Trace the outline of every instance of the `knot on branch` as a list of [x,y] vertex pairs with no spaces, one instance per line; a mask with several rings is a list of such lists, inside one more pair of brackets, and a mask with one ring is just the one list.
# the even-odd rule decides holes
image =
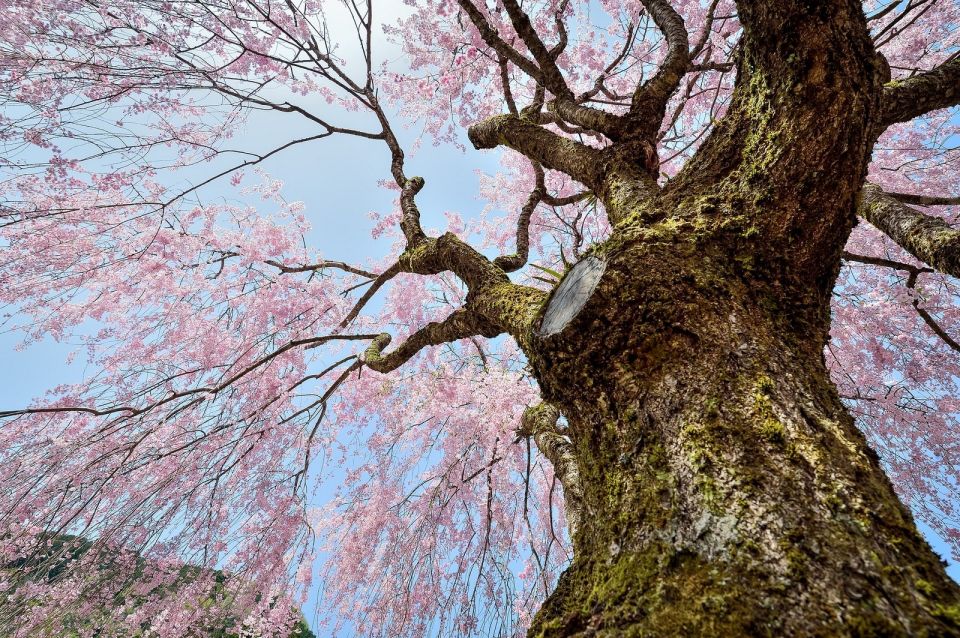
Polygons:
[[415,176],[407,180],[403,188],[404,194],[410,196],[415,195],[423,188],[425,181],[423,177]]
[[386,333],[379,333],[372,341],[363,354],[362,361],[366,364],[374,364],[381,359],[381,355],[383,351],[391,342],[392,338],[390,334]]
[[476,150],[491,149],[505,142],[502,131],[503,127],[510,122],[518,120],[517,116],[506,114],[500,114],[486,119],[468,128],[468,138]]

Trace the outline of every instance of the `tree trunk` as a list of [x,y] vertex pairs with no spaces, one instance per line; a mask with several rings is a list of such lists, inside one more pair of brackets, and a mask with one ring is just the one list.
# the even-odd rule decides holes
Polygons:
[[585,305],[561,331],[541,337],[534,364],[545,397],[567,417],[582,489],[581,523],[574,539],[574,562],[536,618],[530,636],[611,635],[666,636],[837,636],[960,635],[960,592],[919,534],[829,380],[822,353],[827,333],[826,300],[810,299],[809,291],[786,290],[757,276],[756,270],[713,242],[679,241],[677,231],[658,225],[604,253],[604,273]]
[[581,510],[574,540],[574,561],[534,620],[529,636],[960,636],[960,591],[921,536],[831,383],[822,354],[829,336],[829,300],[874,139],[879,101],[888,70],[872,49],[859,3],[839,0],[820,4],[738,2],[745,33],[737,86],[729,112],[687,167],[652,202],[623,202],[612,237],[575,266],[545,305],[524,344],[545,399],[564,413],[579,474]]

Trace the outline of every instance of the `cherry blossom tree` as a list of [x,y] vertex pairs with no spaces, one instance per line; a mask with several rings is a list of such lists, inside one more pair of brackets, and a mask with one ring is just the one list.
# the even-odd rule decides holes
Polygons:
[[[255,635],[289,635],[307,594],[319,592],[326,630],[369,635],[960,635],[960,591],[914,526],[914,515],[960,552],[958,397],[960,232],[950,226],[959,204],[960,4],[954,0],[774,2],[747,0],[460,0],[384,2],[353,0],[0,0],[0,171],[0,289],[5,327],[33,340],[72,340],[91,370],[84,381],[0,412],[0,624],[9,635],[196,636],[221,626]],[[387,151],[388,163],[375,167],[397,203],[374,217],[372,232],[393,247],[354,264],[307,247],[308,215],[262,167],[269,160],[338,136]],[[445,230],[423,227],[420,207],[431,178],[410,175],[408,155],[425,143],[464,145],[497,152],[499,171],[482,175],[477,206],[448,215]],[[266,114],[288,121],[267,151],[246,144],[245,125]],[[351,212],[309,211],[312,220]]]

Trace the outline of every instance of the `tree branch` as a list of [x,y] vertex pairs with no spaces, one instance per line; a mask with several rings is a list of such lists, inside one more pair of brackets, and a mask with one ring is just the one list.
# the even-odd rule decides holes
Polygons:
[[904,80],[889,83],[883,90],[881,124],[885,128],[895,123],[908,121],[932,111],[960,104],[960,55],[954,54],[948,61],[929,71]]
[[571,440],[558,430],[557,425],[561,412],[552,405],[542,401],[540,404],[526,408],[521,419],[521,427],[517,430],[518,437],[532,437],[537,447],[551,463],[558,479],[563,486],[566,505],[566,511],[571,537],[575,534],[580,525],[583,511],[583,494],[577,461],[574,455]]
[[458,4],[477,29],[483,41],[502,57],[514,64],[532,78],[542,81],[543,77],[541,71],[536,64],[524,56],[502,39],[480,10],[469,0],[457,0]]
[[624,136],[625,122],[621,116],[601,110],[579,104],[570,99],[558,98],[547,102],[547,110],[565,121],[582,128],[599,133],[614,141],[620,140]]
[[560,171],[581,182],[593,191],[601,189],[603,176],[602,165],[602,151],[560,136],[539,126],[524,118],[511,115],[496,115],[471,126],[468,131],[468,137],[476,149],[492,149],[499,145],[504,145],[517,151],[547,168]]
[[447,343],[476,336],[495,337],[503,332],[476,312],[467,308],[461,308],[456,310],[447,318],[440,322],[432,322],[417,331],[392,352],[383,355],[383,350],[391,343],[391,336],[387,333],[380,334],[372,342],[362,357],[364,364],[375,371],[383,373],[391,372],[408,361],[425,347]]
[[871,265],[905,271],[911,274],[918,274],[926,272],[930,273],[935,272],[933,269],[916,266],[902,262],[883,258],[861,255],[845,251],[841,254],[843,259],[849,261]]
[[689,48],[689,36],[682,18],[668,0],[642,0],[643,5],[667,40],[668,51],[663,62],[653,78],[639,87],[633,94],[630,111],[631,119],[640,122],[644,137],[649,138],[656,134],[664,115],[667,102],[677,88],[690,63]]
[[960,205],[960,197],[933,196],[929,196],[886,191],[887,195],[896,199],[904,203],[923,206],[941,206]]
[[[463,9],[479,32],[484,42],[496,52],[499,59],[501,78],[510,113],[517,115],[517,110],[509,90],[506,62],[511,62],[553,94],[555,99],[549,107],[551,111],[567,122],[602,134],[614,140],[620,127],[619,116],[577,104],[556,63],[557,58],[567,43],[561,15],[556,16],[560,39],[556,46],[548,50],[531,23],[529,17],[515,0],[506,0],[504,4],[514,28],[534,57],[536,62],[531,61],[502,39],[480,10],[469,0],[458,0],[459,6]],[[542,102],[535,99],[535,105]]]
[[293,266],[286,265],[274,260],[267,260],[265,263],[278,269],[284,274],[308,272],[314,272],[330,268],[338,269],[350,273],[373,279],[377,278],[377,274],[359,268],[339,261],[324,260],[314,264],[299,265]]
[[889,259],[866,256],[851,253],[844,251],[843,258],[847,260],[877,266],[890,268],[907,272],[908,276],[906,286],[909,290],[914,291],[912,305],[920,317],[935,334],[948,346],[955,351],[960,352],[960,345],[945,331],[928,311],[920,306],[920,299],[915,293],[917,280],[920,274],[936,272],[931,268],[920,267]]
[[952,228],[941,218],[925,214],[906,205],[884,192],[877,185],[866,183],[863,188],[858,213],[913,256],[942,272],[960,278],[960,231]]
[[532,214],[544,197],[545,193],[545,176],[542,168],[538,163],[532,162],[536,177],[536,183],[521,211],[517,224],[516,241],[516,252],[510,255],[501,255],[492,262],[506,272],[513,272],[521,268],[527,261],[529,257],[529,225]]
[[543,82],[546,88],[557,97],[573,101],[573,95],[556,64],[555,57],[547,49],[534,28],[528,16],[522,9],[516,0],[501,0],[515,30],[534,57],[539,68]]
[[415,196],[423,187],[425,182],[422,177],[414,177],[407,180],[402,186],[400,201],[402,216],[400,225],[409,247],[414,246],[427,239],[420,225],[420,213],[415,201]]

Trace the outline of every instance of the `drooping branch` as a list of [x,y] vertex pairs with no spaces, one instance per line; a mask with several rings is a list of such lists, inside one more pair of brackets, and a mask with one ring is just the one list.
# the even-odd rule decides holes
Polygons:
[[383,350],[391,343],[391,336],[387,333],[380,334],[373,340],[363,356],[363,360],[366,366],[378,372],[385,373],[393,371],[408,361],[423,349],[429,346],[452,342],[462,339],[480,336],[492,338],[503,332],[478,313],[468,308],[461,308],[456,310],[447,318],[440,322],[432,322],[417,331],[391,352],[384,354]]
[[864,218],[915,257],[942,272],[960,278],[960,231],[952,228],[941,218],[925,214],[884,193],[880,187],[868,183],[863,187],[861,201],[858,212]]
[[560,417],[560,411],[550,403],[542,402],[535,406],[528,407],[523,414],[520,427],[517,432],[518,437],[532,437],[539,450],[550,462],[558,479],[563,486],[566,505],[566,515],[572,537],[579,527],[583,511],[583,493],[578,468],[571,441],[558,428],[557,423]]
[[501,86],[508,112],[514,115],[519,115],[519,111],[511,88],[510,81],[509,63],[503,56],[498,56],[498,62],[499,74]]
[[527,261],[529,257],[529,227],[531,216],[544,197],[545,191],[545,178],[543,168],[534,161],[533,166],[536,176],[536,183],[522,209],[517,223],[516,240],[516,251],[512,254],[499,256],[492,262],[506,272],[513,272],[521,268]]
[[87,406],[53,406],[0,411],[0,419],[22,416],[32,414],[59,413],[84,413],[96,416],[107,416],[115,414],[123,414],[123,418],[131,418],[148,413],[185,398],[200,397],[197,401],[202,401],[225,390],[242,379],[269,364],[282,354],[298,348],[310,349],[332,341],[350,341],[376,339],[378,335],[367,334],[345,335],[341,333],[293,340],[248,364],[239,370],[227,375],[215,383],[170,393],[162,398],[152,400],[144,406],[138,407],[131,405],[117,405],[99,408],[94,408]]
[[935,110],[946,108],[960,104],[960,55],[954,54],[948,61],[931,70],[901,81],[891,82],[885,88],[883,94],[881,124],[884,128],[898,122],[905,122]]

